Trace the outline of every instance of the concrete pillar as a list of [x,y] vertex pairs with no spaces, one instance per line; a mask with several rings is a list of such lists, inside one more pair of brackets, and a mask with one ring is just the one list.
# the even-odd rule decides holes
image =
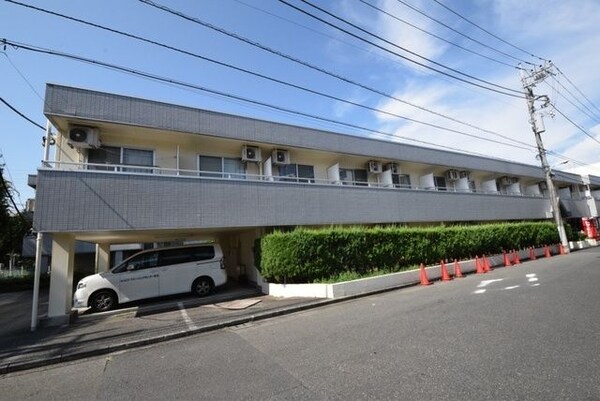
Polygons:
[[52,259],[48,311],[48,325],[60,325],[68,322],[72,306],[73,286],[74,256],[74,236],[67,234],[59,234],[55,233],[53,236],[52,247]]
[[98,273],[107,272],[110,267],[110,244],[106,243],[100,243],[96,244],[95,267],[95,272]]

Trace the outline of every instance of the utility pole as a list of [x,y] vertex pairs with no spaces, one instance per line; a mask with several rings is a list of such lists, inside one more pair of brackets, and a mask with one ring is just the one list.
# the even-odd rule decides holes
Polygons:
[[[543,145],[541,134],[545,131],[541,114],[535,109],[535,101],[544,101],[541,107],[544,108],[549,104],[549,99],[546,95],[536,96],[534,94],[533,89],[537,83],[542,81],[548,76],[552,74],[552,63],[546,61],[544,65],[533,69],[528,76],[524,68],[520,68],[520,74],[525,96],[527,101],[531,127],[535,138],[541,163],[550,197],[553,217],[558,230],[560,240],[565,252],[569,252],[569,246],[560,211],[558,196],[553,182],[551,168],[547,160],[546,151]],[[540,122],[538,127],[538,117]]]

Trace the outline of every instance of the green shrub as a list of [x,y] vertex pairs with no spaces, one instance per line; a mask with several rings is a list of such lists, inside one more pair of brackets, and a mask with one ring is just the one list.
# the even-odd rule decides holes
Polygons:
[[[12,292],[29,290],[33,288],[34,280],[33,275],[26,275],[22,276],[9,277],[9,276],[0,277],[0,293],[7,292]],[[45,287],[49,285],[49,275],[45,274],[40,276],[40,286]]]
[[[430,264],[438,262],[442,259],[461,259],[483,254],[501,253],[503,249],[510,250],[560,242],[555,225],[546,222],[540,223],[525,222],[478,225],[422,228],[393,227],[382,227],[368,228],[363,227],[312,229],[298,229],[287,232],[275,232],[262,237],[255,245],[255,254],[262,276],[269,281],[281,283],[301,283],[330,280],[337,277],[360,277],[383,271],[388,272],[398,271],[421,263]],[[573,231],[566,227],[569,238],[573,239]]]

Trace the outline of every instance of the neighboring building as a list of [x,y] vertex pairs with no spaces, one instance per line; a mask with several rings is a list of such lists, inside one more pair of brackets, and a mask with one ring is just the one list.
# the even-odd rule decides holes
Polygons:
[[[45,114],[57,131],[54,160],[45,160],[37,173],[34,224],[37,231],[52,234],[52,273],[48,317],[59,319],[66,317],[71,309],[74,244],[76,240],[97,244],[97,270],[108,269],[110,245],[118,244],[217,240],[224,250],[229,275],[234,278],[244,275],[250,282],[259,280],[252,257],[254,240],[272,228],[353,224],[437,224],[441,222],[467,222],[550,219],[552,215],[541,169],[535,166],[305,128],[112,94],[49,84],[46,91]],[[600,178],[557,172],[555,178],[564,210],[570,218],[597,217],[600,194]]]

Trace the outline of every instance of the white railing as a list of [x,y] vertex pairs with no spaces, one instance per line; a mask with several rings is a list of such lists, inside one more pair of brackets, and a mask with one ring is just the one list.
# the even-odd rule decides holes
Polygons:
[[150,175],[173,176],[213,180],[256,181],[292,184],[308,184],[334,186],[347,186],[359,188],[375,188],[405,190],[433,191],[455,193],[474,193],[481,194],[543,198],[543,194],[507,193],[496,191],[490,191],[463,189],[459,189],[452,187],[422,187],[411,185],[346,180],[332,181],[328,179],[323,179],[304,177],[278,176],[272,176],[244,173],[207,171],[167,168],[155,166],[149,166],[114,164],[82,163],[57,161],[44,161],[42,169],[48,169],[66,171],[79,171],[136,175]]

